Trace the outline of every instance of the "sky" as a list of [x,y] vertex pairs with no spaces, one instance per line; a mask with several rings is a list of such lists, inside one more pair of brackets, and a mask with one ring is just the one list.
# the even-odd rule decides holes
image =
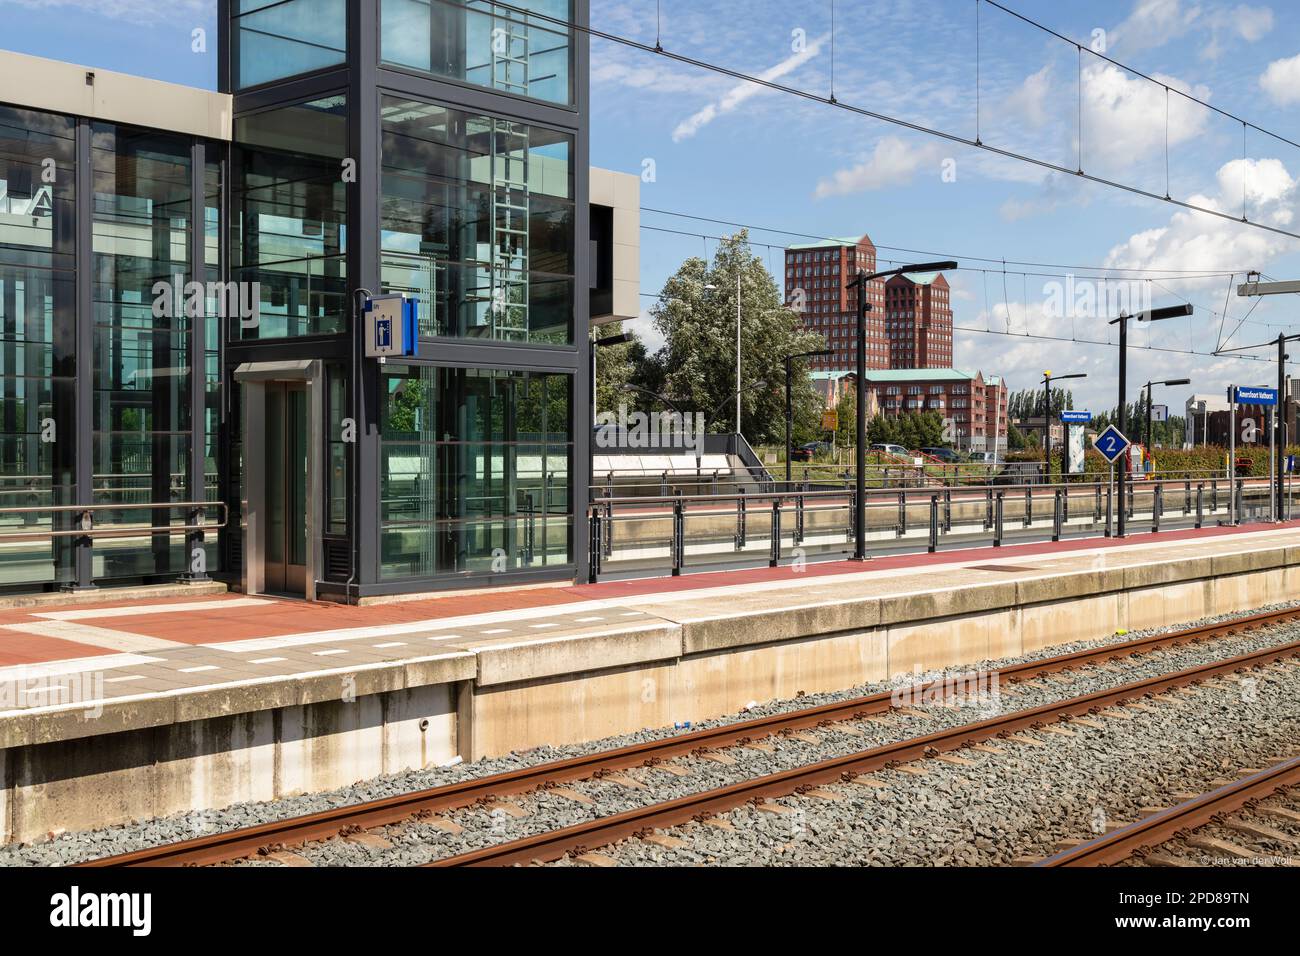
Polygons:
[[[1296,296],[1246,300],[1235,295],[1247,269],[1278,278],[1300,278],[1300,239],[1201,213],[751,83],[615,42],[592,38],[591,162],[642,176],[642,301],[645,306],[686,257],[708,254],[735,227],[685,218],[681,214],[750,225],[753,245],[780,281],[783,246],[813,237],[870,235],[882,264],[953,257],[965,267],[950,275],[955,315],[955,365],[1004,376],[1013,389],[1035,387],[1045,370],[1089,375],[1075,384],[1075,407],[1110,408],[1116,403],[1116,352],[1106,304],[1195,305],[1196,316],[1131,329],[1129,400],[1148,379],[1190,377],[1192,386],[1165,389],[1161,399],[1178,408],[1191,393],[1221,395],[1228,384],[1265,384],[1276,379],[1275,362],[1209,353],[1300,331]],[[591,0],[593,29],[693,58],[919,125],[1039,159],[1239,217],[1300,233],[1300,146],[1300,79],[1300,4],[1165,0],[1007,0],[1006,6],[1062,35],[1057,38],[988,3],[949,0]],[[3,48],[208,88],[216,85],[214,0],[0,0]],[[194,30],[207,30],[207,51],[194,51]],[[633,327],[654,339],[645,314]]]

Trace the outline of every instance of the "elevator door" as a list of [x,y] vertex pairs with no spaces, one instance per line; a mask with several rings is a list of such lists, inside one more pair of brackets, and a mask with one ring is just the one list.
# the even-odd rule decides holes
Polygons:
[[266,482],[265,496],[267,520],[265,554],[265,587],[268,592],[298,595],[306,595],[306,554],[307,420],[307,390],[302,384],[275,382],[266,385],[266,408],[264,463]]

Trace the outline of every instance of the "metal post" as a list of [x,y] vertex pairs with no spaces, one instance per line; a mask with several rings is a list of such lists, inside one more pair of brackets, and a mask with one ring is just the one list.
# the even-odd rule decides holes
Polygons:
[[907,528],[906,490],[900,490],[898,494],[898,508],[897,535],[900,539],[905,536]]
[[744,489],[739,489],[737,500],[737,520],[736,549],[741,550],[746,546],[747,536],[747,507]]
[[1229,434],[1230,442],[1229,446],[1228,477],[1229,482],[1228,525],[1235,526],[1237,522],[1234,487],[1236,472],[1235,451],[1236,417],[1237,406],[1236,401],[1236,386],[1229,386],[1230,422]]
[[1153,489],[1152,502],[1152,532],[1157,534],[1160,530],[1160,519],[1163,508],[1163,487],[1161,482],[1157,481]]
[[1286,376],[1285,372],[1286,354],[1285,348],[1286,340],[1285,334],[1279,334],[1278,343],[1278,380],[1277,403],[1274,408],[1276,425],[1273,434],[1281,433],[1282,440],[1276,452],[1276,460],[1274,466],[1274,474],[1276,483],[1275,492],[1274,521],[1283,520],[1284,510],[1283,498],[1284,460],[1286,449],[1286,429],[1285,402]]
[[952,529],[952,500],[950,488],[945,488],[943,493],[944,503],[944,510],[943,529],[945,533],[951,533]]
[[773,500],[772,508],[771,529],[771,546],[770,567],[779,567],[782,547],[781,542],[781,525],[782,519],[780,498]]
[[1045,391],[1044,436],[1045,457],[1047,481],[1051,480],[1052,449],[1051,438],[1051,426],[1052,404],[1051,381],[1050,375],[1046,375],[1044,379]]
[[986,491],[986,506],[984,526],[986,532],[992,528],[994,520],[994,491],[990,486]]
[[789,490],[792,479],[792,425],[793,411],[791,373],[792,356],[786,356],[784,360],[785,366],[785,437],[786,463],[785,474],[786,490]]
[[589,526],[589,583],[597,584],[601,568],[602,552],[602,519],[599,510],[593,510],[590,515]]
[[994,517],[993,528],[994,534],[993,547],[1002,547],[1003,534],[1004,492],[999,491],[996,495],[994,511]]
[[1102,494],[1101,483],[1096,483],[1095,489],[1094,522],[1100,522],[1103,515]]
[[854,560],[866,561],[865,471],[866,467],[866,423],[865,416],[867,392],[865,375],[866,371],[866,314],[868,307],[866,273],[859,270],[857,276],[858,288],[856,343],[856,404],[855,408],[856,452],[856,496],[854,516],[855,542]]
[[674,503],[673,510],[673,526],[671,550],[672,554],[672,576],[680,576],[684,562],[684,508],[683,503],[679,497]]
[[1053,527],[1052,542],[1059,542],[1061,538],[1062,524],[1062,489],[1055,489],[1054,500]]
[[[1127,436],[1127,414],[1126,391],[1127,355],[1126,357],[1128,316],[1121,316],[1118,323],[1119,329],[1119,353],[1118,398],[1119,431]],[[1126,537],[1126,517],[1124,505],[1127,467],[1131,459],[1127,458],[1127,448],[1117,470],[1117,487],[1120,505],[1118,519],[1117,537],[1122,538]]]
[[802,544],[805,539],[805,499],[803,495],[799,495],[796,499],[796,520],[795,543]]
[[1032,526],[1033,518],[1032,486],[1026,486],[1025,491],[1025,501],[1023,521],[1024,527],[1028,528]]
[[929,553],[934,553],[938,551],[939,528],[939,495],[933,494],[930,501],[929,530],[929,542],[928,549]]
[[1112,529],[1112,525],[1114,517],[1114,501],[1115,481],[1116,467],[1112,465],[1109,471],[1109,478],[1106,491],[1105,530],[1105,537],[1109,538],[1113,536]]
[[1203,525],[1204,486],[1204,483],[1199,483],[1197,488],[1196,501],[1196,515],[1195,528],[1199,530]]
[[1192,505],[1191,498],[1191,483],[1190,479],[1185,480],[1184,494],[1184,507],[1183,511],[1184,515],[1190,513]]

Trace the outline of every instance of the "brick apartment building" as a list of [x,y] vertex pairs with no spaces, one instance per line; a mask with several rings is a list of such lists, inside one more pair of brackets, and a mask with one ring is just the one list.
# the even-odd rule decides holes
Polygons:
[[[870,273],[876,270],[876,249],[868,236],[857,239],[847,238],[792,246],[786,249],[785,293],[786,304],[800,312],[804,329],[821,334],[836,355],[812,360],[811,369],[815,371],[850,370],[856,368],[856,290],[846,289],[846,282],[860,270]],[[868,297],[873,309],[867,316],[866,366],[870,369],[890,369],[890,346],[885,327],[885,280],[874,280],[869,284]]]
[[945,369],[953,367],[953,316],[948,282],[941,273],[894,276],[886,282],[886,330],[890,351],[890,369]]
[[[787,305],[801,313],[803,329],[821,334],[836,355],[812,361],[813,371],[840,371],[856,369],[856,292],[846,288],[846,283],[860,269],[869,273],[876,270],[876,249],[868,236],[845,238],[792,246],[786,249],[785,291]],[[953,363],[953,324],[949,284],[940,273],[871,281],[867,296],[873,310],[867,315],[866,368],[871,369],[951,368]]]
[[[907,412],[935,411],[952,422],[953,432],[952,448],[968,452],[1006,452],[1008,425],[1007,412],[1008,392],[1004,381],[999,376],[986,376],[981,372],[947,368],[943,369],[885,369],[869,371],[867,377],[867,418],[876,414],[895,415]],[[855,388],[855,373],[839,371],[813,372],[813,381],[829,407],[834,407],[845,393]]]

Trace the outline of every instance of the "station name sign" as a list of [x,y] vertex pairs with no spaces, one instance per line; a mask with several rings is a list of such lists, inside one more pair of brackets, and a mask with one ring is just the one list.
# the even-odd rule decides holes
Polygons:
[[1278,396],[1277,389],[1253,387],[1245,387],[1239,386],[1234,389],[1234,400],[1240,404],[1248,404],[1266,406],[1277,405]]
[[1090,411],[1063,411],[1060,415],[1060,420],[1065,423],[1091,423],[1093,416]]

